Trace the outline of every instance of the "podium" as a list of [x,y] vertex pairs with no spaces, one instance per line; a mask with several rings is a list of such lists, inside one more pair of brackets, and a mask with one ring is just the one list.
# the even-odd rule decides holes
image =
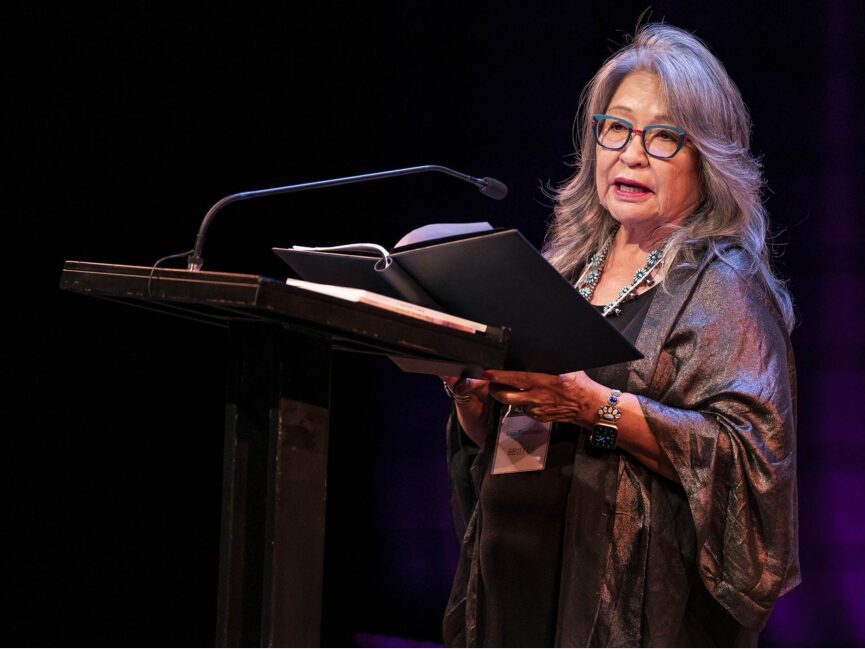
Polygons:
[[320,646],[323,581],[326,490],[329,438],[331,353],[335,350],[378,354],[415,361],[456,362],[481,368],[503,367],[509,333],[506,328],[489,326],[484,333],[470,333],[365,304],[352,302],[295,287],[262,276],[69,261],[65,262],[59,288],[225,328],[229,338],[216,642],[218,646]]

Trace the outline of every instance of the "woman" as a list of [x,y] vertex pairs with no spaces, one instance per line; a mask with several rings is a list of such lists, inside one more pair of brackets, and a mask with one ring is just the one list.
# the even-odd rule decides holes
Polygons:
[[[769,268],[760,169],[749,149],[750,120],[741,96],[723,67],[699,39],[667,24],[640,27],[633,41],[608,60],[586,88],[581,103],[578,172],[560,190],[544,254],[645,356],[638,361],[557,376],[489,370],[483,380],[445,378],[456,405],[449,432],[449,455],[456,523],[463,538],[462,555],[445,617],[444,634],[448,645],[525,646],[753,645],[777,598],[799,583],[795,467],[795,373],[788,333],[793,323],[791,299]],[[530,472],[498,474],[490,470],[504,409],[552,424],[545,467]]]

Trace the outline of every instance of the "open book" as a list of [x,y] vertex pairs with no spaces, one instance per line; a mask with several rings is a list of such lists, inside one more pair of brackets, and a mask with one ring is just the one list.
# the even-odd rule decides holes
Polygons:
[[[402,264],[395,262],[395,257],[412,249],[466,238],[493,231],[493,227],[485,222],[461,224],[431,224],[412,231],[398,241],[391,252],[378,244],[370,243],[358,243],[325,247],[293,246],[290,250],[277,248],[273,250],[304,279],[315,277],[313,281],[359,288],[411,302],[418,305],[441,311],[443,307],[418,281],[405,271]],[[376,273],[369,273],[370,258],[376,262],[371,266]],[[320,253],[316,255],[293,254],[291,253]]]
[[512,330],[504,369],[545,372],[555,374],[601,366],[640,358],[641,354],[590,304],[544,258],[516,229],[494,229],[488,222],[461,224],[433,224],[411,231],[390,251],[376,244],[363,243],[321,248],[300,246],[273,249],[303,280],[375,293],[478,323],[508,327]]

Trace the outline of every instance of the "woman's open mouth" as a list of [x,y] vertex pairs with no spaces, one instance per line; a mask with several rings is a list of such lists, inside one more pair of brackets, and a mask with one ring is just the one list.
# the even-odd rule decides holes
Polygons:
[[614,182],[614,186],[617,192],[623,194],[635,196],[649,194],[653,192],[646,186],[631,180],[620,178],[616,178]]

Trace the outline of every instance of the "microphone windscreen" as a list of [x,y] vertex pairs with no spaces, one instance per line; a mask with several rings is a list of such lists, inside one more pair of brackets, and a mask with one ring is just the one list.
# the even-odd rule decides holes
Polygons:
[[483,180],[483,185],[479,188],[481,193],[493,199],[500,200],[506,197],[508,193],[508,187],[503,183],[493,178],[485,177]]

